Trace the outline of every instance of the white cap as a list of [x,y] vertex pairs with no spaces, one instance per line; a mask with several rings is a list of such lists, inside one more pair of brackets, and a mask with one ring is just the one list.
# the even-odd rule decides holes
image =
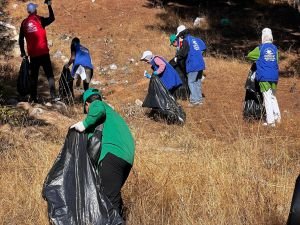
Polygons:
[[153,53],[151,51],[147,50],[148,51],[144,51],[142,56],[140,60],[145,60],[145,59],[150,61],[153,56]]
[[177,31],[176,38],[182,31],[186,30],[186,27],[184,25],[181,25],[177,27]]
[[38,5],[33,3],[29,3],[27,6],[27,9],[28,13],[34,13],[36,10],[38,6]]
[[265,43],[272,43],[273,41],[273,37],[272,32],[270,28],[264,28],[262,31],[262,41],[263,45]]

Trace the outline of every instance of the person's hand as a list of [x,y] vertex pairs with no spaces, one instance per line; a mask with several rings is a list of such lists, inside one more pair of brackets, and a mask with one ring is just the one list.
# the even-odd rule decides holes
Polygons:
[[51,0],[45,0],[45,2],[43,2],[49,6],[51,6],[52,2]]
[[22,58],[27,57],[26,53],[21,53],[21,56]]
[[149,79],[151,78],[151,76],[145,69],[144,74],[144,76]]
[[152,75],[157,76],[158,74],[157,70],[156,72],[155,70],[152,74]]
[[82,121],[78,122],[77,123],[72,125],[70,128],[70,129],[74,129],[79,132],[81,132],[85,131],[85,128]]

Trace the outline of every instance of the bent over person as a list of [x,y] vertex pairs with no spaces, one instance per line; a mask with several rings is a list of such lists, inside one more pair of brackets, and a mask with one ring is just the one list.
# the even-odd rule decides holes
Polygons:
[[93,67],[91,58],[89,50],[87,48],[80,44],[80,39],[76,37],[72,39],[71,46],[71,56],[68,63],[65,66],[67,69],[72,63],[73,65],[71,73],[73,78],[77,79],[76,85],[78,86],[80,85],[80,81],[83,80],[83,86],[85,91],[89,88],[89,84],[92,78],[93,74]]
[[27,18],[23,20],[21,24],[19,38],[19,44],[22,57],[26,57],[26,53],[24,47],[24,38],[25,36],[27,47],[27,53],[30,58],[30,66],[31,70],[30,81],[30,101],[37,102],[37,89],[39,70],[40,66],[42,66],[45,73],[49,82],[50,94],[52,100],[55,101],[59,100],[56,95],[55,83],[54,78],[52,66],[50,59],[49,51],[46,33],[45,27],[51,24],[55,19],[53,10],[51,6],[51,0],[45,2],[48,6],[49,13],[49,17],[45,18],[37,15],[37,5],[30,2],[27,6],[27,11],[29,14]]
[[256,79],[259,83],[260,91],[262,92],[264,104],[266,112],[266,122],[262,125],[275,127],[275,122],[281,123],[281,116],[277,100],[275,94],[279,77],[278,58],[278,52],[277,48],[273,43],[273,37],[271,29],[265,27],[262,31],[262,44],[249,53],[247,57],[251,60],[256,62],[257,71],[256,72]]
[[84,92],[83,97],[84,111],[87,115],[85,119],[70,127],[73,128],[80,132],[86,132],[89,138],[91,138],[99,125],[103,123],[102,137],[102,141],[100,149],[100,156],[97,165],[98,173],[100,177],[104,192],[111,202],[113,206],[121,215],[123,202],[121,196],[121,189],[125,182],[129,174],[133,164],[135,151],[134,140],[130,130],[124,119],[113,109],[106,103],[102,101],[101,93],[96,89],[90,88]]

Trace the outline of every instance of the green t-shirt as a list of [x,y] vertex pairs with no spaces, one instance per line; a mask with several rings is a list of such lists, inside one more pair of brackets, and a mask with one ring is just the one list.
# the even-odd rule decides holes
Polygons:
[[103,123],[102,139],[101,152],[99,160],[100,161],[105,157],[107,153],[111,153],[127,162],[132,165],[134,160],[134,153],[135,149],[134,140],[130,130],[124,119],[106,103],[99,100],[96,100],[90,104],[88,113],[86,117],[83,121],[83,124],[89,137],[91,137],[96,127],[102,123]]

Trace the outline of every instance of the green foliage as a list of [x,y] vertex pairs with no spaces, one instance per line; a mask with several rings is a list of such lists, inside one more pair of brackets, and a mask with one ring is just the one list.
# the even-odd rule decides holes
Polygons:
[[12,126],[22,126],[28,120],[27,116],[27,112],[23,110],[15,108],[7,107],[8,106],[4,106],[0,108],[0,125],[8,123],[9,124]]

